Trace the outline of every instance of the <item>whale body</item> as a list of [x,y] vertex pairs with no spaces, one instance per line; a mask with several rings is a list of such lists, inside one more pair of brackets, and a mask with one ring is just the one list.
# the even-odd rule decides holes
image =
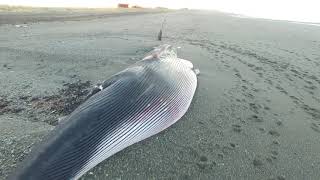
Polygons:
[[92,168],[101,162],[114,154],[131,145],[158,133],[172,125],[177,121],[187,112],[197,87],[197,74],[191,62],[177,57],[173,48],[169,45],[163,45],[156,48],[147,55],[143,60],[139,61],[126,69],[114,75],[93,90],[89,98],[59,124],[39,145],[32,149],[31,153],[9,179],[22,180],[51,180],[78,179]]

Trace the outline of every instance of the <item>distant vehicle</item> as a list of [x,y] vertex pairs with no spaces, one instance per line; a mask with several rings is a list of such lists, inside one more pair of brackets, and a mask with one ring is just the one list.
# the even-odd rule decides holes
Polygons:
[[118,8],[129,8],[129,4],[127,4],[119,3],[118,6]]

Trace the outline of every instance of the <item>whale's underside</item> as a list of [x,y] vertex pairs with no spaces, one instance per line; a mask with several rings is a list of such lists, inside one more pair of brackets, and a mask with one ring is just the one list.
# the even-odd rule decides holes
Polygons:
[[115,75],[99,86],[99,91],[96,92],[81,105],[77,109],[52,131],[49,135],[38,147],[34,148],[29,156],[10,179],[26,180],[77,179],[89,170],[107,158],[132,144],[147,138],[167,128],[181,118],[185,113],[190,105],[197,86],[197,78],[191,62],[177,58],[174,52],[169,45],[163,45],[150,53],[147,57]]

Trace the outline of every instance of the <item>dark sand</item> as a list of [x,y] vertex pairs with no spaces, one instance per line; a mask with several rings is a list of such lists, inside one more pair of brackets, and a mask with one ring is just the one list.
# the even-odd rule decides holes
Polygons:
[[153,14],[155,13],[168,12],[172,10],[162,9],[136,8],[95,8],[97,9],[91,8],[85,8],[81,9],[71,8],[43,8],[39,7],[39,8],[28,7],[10,6],[0,5],[0,25],[7,24],[21,24],[41,22],[64,21],[81,21],[86,20],[103,18],[124,16],[131,15],[135,15],[152,13]]
[[[79,104],[90,87],[139,60],[156,45],[167,43],[182,47],[177,51],[180,57],[190,60],[200,69],[199,84],[192,106],[184,117],[177,123],[160,134],[132,146],[106,160],[88,173],[83,179],[280,179],[318,179],[320,175],[320,35],[320,27],[279,21],[239,18],[220,13],[207,11],[177,11],[163,14],[142,14],[135,16],[124,16],[76,21],[62,21],[27,23],[26,27],[7,24],[0,26],[0,152],[0,179],[4,179],[23,158],[33,144],[37,142],[53,128],[59,117],[66,115]],[[163,38],[163,42],[156,41],[158,31],[164,17],[167,17]]]

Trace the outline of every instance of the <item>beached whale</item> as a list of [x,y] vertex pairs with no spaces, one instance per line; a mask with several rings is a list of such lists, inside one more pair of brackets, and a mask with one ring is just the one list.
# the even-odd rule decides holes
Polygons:
[[197,85],[197,75],[198,71],[194,69],[193,64],[189,61],[177,58],[174,49],[169,45],[163,45],[156,48],[151,52],[142,60],[122,71],[116,74],[93,90],[89,98],[55,128],[39,146],[34,148],[30,154],[16,171],[9,179],[26,180],[78,179],[89,170],[107,158],[127,147],[133,144],[156,134],[170,126],[182,117],[186,112],[193,98]]

